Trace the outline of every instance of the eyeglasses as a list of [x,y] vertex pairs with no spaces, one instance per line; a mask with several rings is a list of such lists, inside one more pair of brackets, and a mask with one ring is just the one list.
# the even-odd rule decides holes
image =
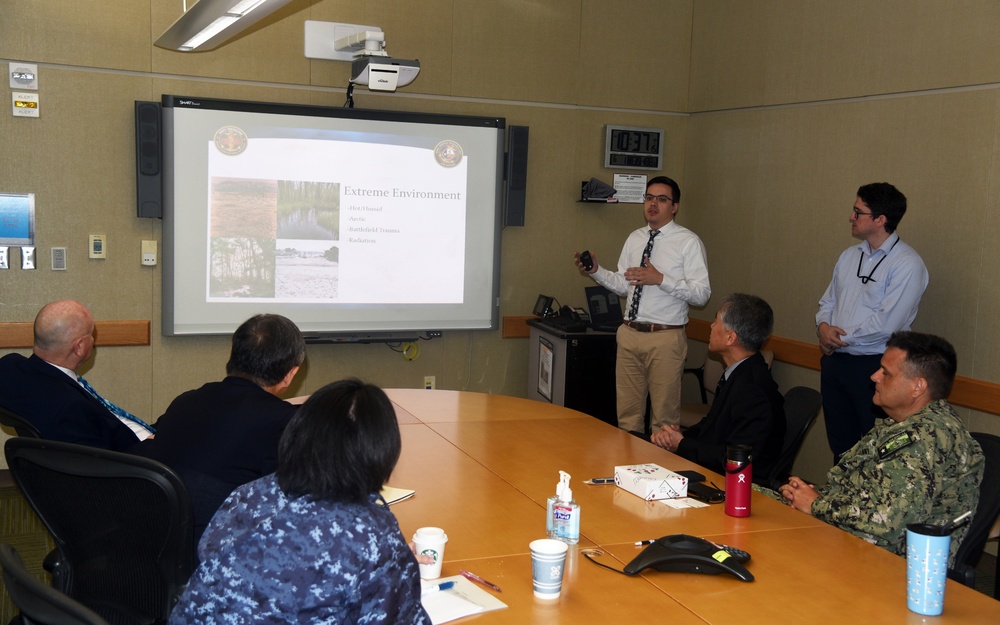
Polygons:
[[853,208],[852,211],[855,218],[855,219],[859,219],[862,216],[871,216],[874,214],[871,212],[863,212],[856,208]]
[[655,200],[657,203],[664,204],[668,203],[673,204],[674,200],[668,196],[662,195],[657,195],[645,194],[642,196],[644,201],[649,202]]

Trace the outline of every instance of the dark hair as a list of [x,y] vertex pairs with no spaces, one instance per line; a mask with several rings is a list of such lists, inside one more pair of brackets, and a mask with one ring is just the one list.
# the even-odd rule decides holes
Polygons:
[[720,306],[721,318],[722,323],[736,334],[738,341],[742,347],[751,352],[758,352],[773,330],[773,311],[769,304],[760,297],[741,293],[733,293],[725,298]]
[[379,387],[354,379],[348,379],[329,384],[314,393],[298,410],[289,423],[280,439],[276,475],[280,486],[290,497],[305,496],[336,501],[364,502],[371,493],[378,492],[391,475],[401,452],[401,439],[394,408],[386,395]]
[[872,213],[872,220],[883,214],[886,218],[884,227],[887,233],[893,233],[906,211],[907,205],[906,197],[891,184],[884,182],[865,184],[858,189],[857,195],[868,207]]
[[648,192],[649,187],[655,184],[663,184],[669,186],[672,191],[672,195],[673,203],[678,204],[680,201],[681,193],[678,184],[672,179],[666,176],[657,176],[652,178],[647,182],[646,189]]
[[273,314],[259,314],[245,321],[233,334],[230,358],[226,366],[227,375],[249,379],[261,387],[273,386],[279,382],[295,367],[301,365],[305,357],[305,343],[301,333],[295,324],[284,316]]
[[957,357],[954,347],[946,340],[938,336],[910,331],[898,331],[893,333],[887,343],[887,348],[895,348],[905,351],[904,370],[911,377],[922,377],[927,381],[930,394],[933,400],[946,399],[951,392],[957,369]]

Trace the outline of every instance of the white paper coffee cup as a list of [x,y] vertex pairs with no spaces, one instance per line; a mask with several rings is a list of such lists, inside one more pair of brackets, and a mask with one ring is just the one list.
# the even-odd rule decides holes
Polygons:
[[413,537],[415,548],[417,555],[429,556],[435,561],[431,564],[419,564],[421,579],[435,579],[440,577],[442,568],[444,551],[448,538],[443,529],[435,527],[424,527],[417,530]]

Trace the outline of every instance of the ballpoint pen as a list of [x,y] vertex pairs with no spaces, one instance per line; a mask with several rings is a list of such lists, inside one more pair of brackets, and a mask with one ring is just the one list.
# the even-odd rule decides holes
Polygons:
[[441,590],[446,590],[454,587],[456,582],[451,581],[433,585],[423,588],[421,594],[425,595],[440,591]]
[[647,540],[639,541],[634,543],[635,546],[643,546],[651,544],[655,542],[655,540],[650,539],[652,540]]
[[615,477],[596,477],[585,482],[593,485],[610,484],[615,483]]
[[460,570],[460,574],[464,577],[478,583],[488,587],[498,592],[502,592],[500,587],[486,580],[475,574],[465,570]]

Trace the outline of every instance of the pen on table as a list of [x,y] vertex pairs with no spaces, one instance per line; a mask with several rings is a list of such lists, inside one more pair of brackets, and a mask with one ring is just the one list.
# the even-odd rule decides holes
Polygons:
[[460,570],[460,574],[468,579],[488,587],[498,592],[502,592],[500,587],[486,580],[475,574],[465,570]]
[[643,546],[651,544],[655,542],[654,538],[653,539],[647,540],[639,541],[634,543],[635,546]]
[[607,484],[612,484],[616,481],[614,477],[598,477],[592,478],[587,482],[594,485]]
[[454,587],[456,582],[452,581],[448,581],[450,582],[445,582],[426,587],[422,589],[421,595],[425,595],[440,591],[441,590],[446,590]]

